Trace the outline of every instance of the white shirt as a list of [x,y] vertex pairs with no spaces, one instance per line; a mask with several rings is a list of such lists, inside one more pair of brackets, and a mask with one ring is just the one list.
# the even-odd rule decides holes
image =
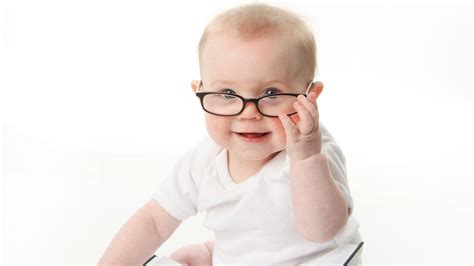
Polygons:
[[[162,183],[154,197],[159,204],[175,218],[182,220],[201,211],[207,211],[205,226],[214,231],[216,236],[213,253],[213,265],[226,264],[284,264],[293,265],[311,262],[340,245],[351,242],[356,243],[361,240],[358,231],[358,223],[351,214],[347,223],[338,233],[334,239],[324,243],[316,243],[305,240],[297,231],[294,221],[291,203],[290,178],[289,172],[290,160],[285,151],[280,152],[253,176],[238,184],[232,180],[227,167],[227,151],[216,145],[210,138],[206,138],[193,149],[183,156],[174,169],[171,175]],[[353,205],[347,183],[343,154],[327,130],[321,125],[323,140],[322,152],[328,159],[332,175],[339,186],[351,211]]]

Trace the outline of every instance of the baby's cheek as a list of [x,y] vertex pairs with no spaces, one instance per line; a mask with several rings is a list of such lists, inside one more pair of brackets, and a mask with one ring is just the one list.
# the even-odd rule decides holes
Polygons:
[[208,114],[206,114],[205,119],[206,123],[206,127],[209,135],[218,145],[224,148],[227,148],[230,135],[230,127],[228,121],[223,117],[216,116]]
[[297,122],[298,124],[300,120],[300,117],[297,115],[299,114],[295,114],[291,116],[290,117],[290,118],[296,126]]
[[[280,119],[278,118],[272,118],[271,122],[273,127],[274,128],[278,128],[278,130],[282,130],[284,133],[284,128],[282,124]],[[300,122],[300,117],[296,114],[292,115],[291,114],[290,118],[295,125]]]
[[272,132],[277,139],[277,141],[282,142],[283,145],[287,144],[286,143],[286,137],[285,130],[279,118],[272,118],[271,122]]

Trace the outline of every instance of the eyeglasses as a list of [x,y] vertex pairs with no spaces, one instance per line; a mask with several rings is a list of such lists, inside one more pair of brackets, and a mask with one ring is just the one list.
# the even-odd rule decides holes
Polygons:
[[223,116],[231,116],[240,115],[248,102],[254,103],[260,114],[267,117],[277,117],[281,112],[289,116],[297,113],[293,106],[293,105],[297,100],[297,95],[303,95],[306,97],[313,82],[309,82],[307,89],[305,94],[295,93],[276,93],[267,95],[257,98],[245,98],[239,95],[233,93],[213,92],[199,92],[199,90],[202,86],[202,81],[199,81],[196,95],[200,100],[202,108],[207,112],[214,115]]

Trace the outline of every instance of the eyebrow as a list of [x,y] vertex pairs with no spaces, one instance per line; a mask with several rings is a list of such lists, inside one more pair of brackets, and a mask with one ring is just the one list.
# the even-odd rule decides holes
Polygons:
[[211,87],[215,87],[216,84],[223,86],[235,87],[230,85],[233,84],[235,84],[235,82],[226,80],[217,80],[215,81],[211,82],[213,83],[208,84],[210,88]]

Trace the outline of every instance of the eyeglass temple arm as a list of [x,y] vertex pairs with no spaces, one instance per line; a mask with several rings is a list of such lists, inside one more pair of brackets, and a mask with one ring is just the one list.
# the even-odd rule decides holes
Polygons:
[[312,85],[315,83],[312,81],[311,80],[308,84],[305,95],[308,95],[309,92],[312,87]]
[[202,80],[199,80],[197,86],[196,93],[199,92],[199,91],[202,86]]

